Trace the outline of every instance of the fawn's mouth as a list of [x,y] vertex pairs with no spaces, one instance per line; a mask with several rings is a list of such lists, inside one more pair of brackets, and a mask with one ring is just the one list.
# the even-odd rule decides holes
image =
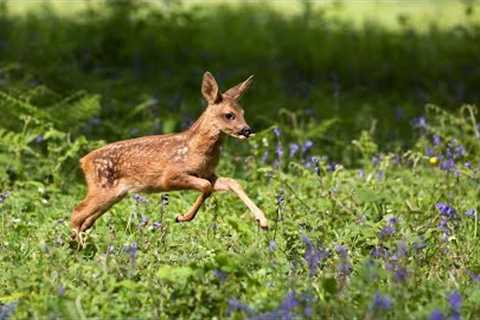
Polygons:
[[254,132],[247,135],[239,133],[232,133],[234,134],[230,134],[235,138],[236,138],[240,140],[246,140],[251,137],[255,136]]

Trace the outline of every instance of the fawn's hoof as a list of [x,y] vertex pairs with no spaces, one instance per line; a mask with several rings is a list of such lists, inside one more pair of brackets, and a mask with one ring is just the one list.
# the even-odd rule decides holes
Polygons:
[[257,219],[257,222],[262,230],[266,230],[265,231],[269,229],[267,221],[261,221]]

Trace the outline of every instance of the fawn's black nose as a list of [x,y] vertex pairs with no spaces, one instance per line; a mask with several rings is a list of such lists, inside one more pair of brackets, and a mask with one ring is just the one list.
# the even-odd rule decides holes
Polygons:
[[252,133],[253,135],[254,131],[252,128],[248,127],[243,127],[245,128],[241,129],[240,134],[241,135],[245,136],[247,139]]

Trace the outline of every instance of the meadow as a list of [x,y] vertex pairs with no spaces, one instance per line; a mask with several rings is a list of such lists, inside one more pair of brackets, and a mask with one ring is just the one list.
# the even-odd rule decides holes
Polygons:
[[[480,314],[480,259],[478,210],[480,167],[480,130],[477,105],[480,99],[480,30],[478,2],[422,1],[421,11],[408,10],[400,15],[387,5],[379,6],[390,20],[359,19],[358,5],[338,2],[323,6],[306,1],[298,2],[294,10],[265,2],[229,5],[224,3],[112,1],[103,3],[77,2],[75,6],[45,4],[32,11],[11,2],[0,3],[0,274],[0,319],[477,319]],[[255,73],[254,85],[242,100],[247,121],[257,130],[257,135],[243,143],[228,137],[217,173],[237,178],[270,221],[269,231],[260,230],[242,203],[232,195],[220,193],[210,198],[192,223],[176,224],[174,216],[185,212],[197,198],[194,191],[131,195],[102,216],[89,233],[83,251],[70,241],[69,220],[72,208],[83,198],[85,188],[78,161],[87,152],[109,142],[151,134],[169,133],[187,128],[204,108],[200,90],[202,73],[211,70],[224,90]]]

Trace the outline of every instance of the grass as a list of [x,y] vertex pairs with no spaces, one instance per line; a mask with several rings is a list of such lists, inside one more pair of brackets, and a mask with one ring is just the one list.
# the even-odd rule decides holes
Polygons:
[[[0,319],[98,319],[204,318],[263,319],[425,319],[440,313],[445,317],[475,319],[480,310],[478,203],[479,160],[478,91],[478,55],[480,28],[467,14],[460,28],[442,18],[443,27],[426,29],[412,16],[412,25],[390,28],[385,23],[370,23],[359,29],[352,12],[378,15],[393,22],[398,9],[384,2],[371,3],[379,12],[352,2],[344,7],[346,21],[338,21],[333,3],[288,14],[254,4],[243,6],[172,7],[167,9],[127,1],[107,3],[103,9],[79,10],[73,15],[46,10],[18,15],[0,8],[0,245]],[[239,179],[253,200],[264,210],[272,225],[268,232],[261,232],[242,203],[231,194],[214,194],[191,223],[174,224],[175,216],[188,210],[197,195],[189,191],[145,196],[145,200],[128,197],[102,216],[88,235],[86,249],[79,251],[70,242],[69,217],[73,206],[81,200],[85,191],[77,160],[88,151],[114,140],[181,130],[203,110],[198,86],[203,72],[208,69],[213,72],[224,89],[255,73],[255,84],[243,100],[247,121],[259,131],[256,137],[243,144],[228,137],[217,173]],[[445,1],[444,12],[455,15],[457,3]]]

